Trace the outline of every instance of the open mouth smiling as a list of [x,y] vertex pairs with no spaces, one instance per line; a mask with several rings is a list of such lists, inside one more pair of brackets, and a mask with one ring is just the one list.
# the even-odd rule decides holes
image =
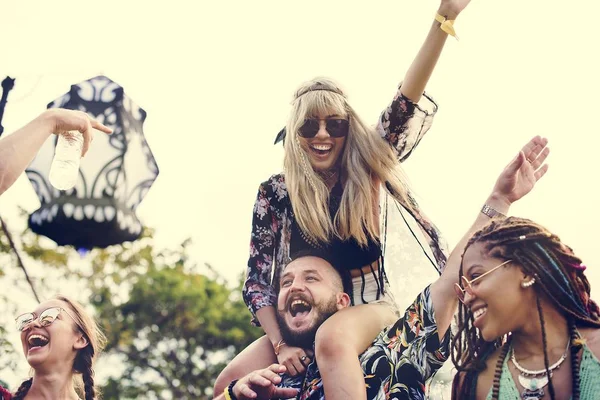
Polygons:
[[28,351],[36,350],[41,348],[45,346],[49,343],[49,338],[43,335],[37,334],[31,334],[27,339],[27,343],[29,347]]
[[481,327],[482,319],[485,315],[487,311],[487,306],[485,305],[481,305],[483,306],[478,306],[472,309],[471,311],[473,315],[473,325],[477,327]]
[[320,156],[325,156],[332,152],[333,146],[332,144],[310,144],[309,147],[313,153],[314,153]]
[[290,313],[292,317],[296,317],[297,316],[301,317],[306,315],[311,311],[312,307],[309,303],[304,300],[300,299],[297,299],[293,300],[288,308]]

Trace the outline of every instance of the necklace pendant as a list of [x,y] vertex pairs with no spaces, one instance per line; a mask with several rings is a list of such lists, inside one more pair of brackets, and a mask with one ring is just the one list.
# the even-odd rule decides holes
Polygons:
[[522,396],[521,396],[523,400],[538,400],[542,399],[545,393],[544,392],[542,388],[541,388],[533,390],[527,389],[526,389],[522,392]]
[[535,391],[544,387],[548,384],[549,380],[548,376],[546,375],[541,376],[537,377],[531,377],[525,376],[522,374],[518,374],[518,380],[522,387],[526,389],[526,390]]

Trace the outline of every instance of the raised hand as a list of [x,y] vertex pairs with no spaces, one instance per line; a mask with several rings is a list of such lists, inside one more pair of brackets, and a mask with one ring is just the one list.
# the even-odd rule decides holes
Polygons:
[[548,140],[539,136],[536,136],[528,142],[511,162],[507,165],[498,178],[493,190],[494,194],[503,198],[510,204],[520,199],[531,191],[539,179],[540,179],[546,174],[548,167],[545,161],[550,151],[547,146]]

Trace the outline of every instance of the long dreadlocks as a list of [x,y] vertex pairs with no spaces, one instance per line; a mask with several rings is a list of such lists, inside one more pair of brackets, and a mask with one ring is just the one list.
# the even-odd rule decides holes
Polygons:
[[[559,238],[543,227],[527,219],[514,217],[494,219],[486,226],[474,234],[465,247],[465,251],[475,243],[482,243],[490,256],[513,261],[520,266],[525,273],[534,277],[536,284],[533,288],[537,293],[537,307],[542,330],[545,369],[550,377],[546,338],[545,323],[539,298],[543,293],[551,302],[567,319],[571,338],[571,356],[573,400],[579,400],[580,391],[579,366],[580,361],[577,355],[583,343],[577,332],[577,326],[600,327],[600,308],[590,297],[590,284],[583,272],[585,268],[580,259],[576,257],[571,248],[562,243]],[[451,358],[458,371],[454,379],[452,399],[474,399],[478,374],[485,369],[487,359],[493,352],[502,347],[495,369],[492,393],[494,400],[499,399],[500,379],[503,363],[510,346],[510,333],[491,342],[486,342],[473,324],[474,318],[469,309],[461,304],[458,311],[459,329],[453,340]],[[554,388],[550,379],[549,390],[551,398],[555,399]],[[461,262],[460,275],[463,276],[463,266]]]

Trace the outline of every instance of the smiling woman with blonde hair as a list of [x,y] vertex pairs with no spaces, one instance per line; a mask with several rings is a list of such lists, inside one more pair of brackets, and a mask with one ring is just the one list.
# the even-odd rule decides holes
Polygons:
[[[353,238],[362,246],[368,245],[368,240],[376,240],[379,236],[379,185],[386,181],[387,188],[405,204],[409,204],[408,189],[403,180],[397,152],[387,140],[381,140],[381,135],[394,135],[386,130],[385,122],[379,125],[380,135],[373,134],[373,129],[363,122],[349,104],[344,93],[331,79],[317,78],[304,84],[296,93],[286,131],[298,132],[284,143],[285,148],[284,169],[287,188],[298,224],[310,239],[326,243],[334,236],[344,241]],[[318,129],[313,116],[326,116],[330,139],[305,138],[307,129]],[[336,180],[343,182],[344,189],[341,196],[338,214],[330,215],[328,206],[332,184]],[[331,129],[336,129],[341,132],[348,131],[343,138],[332,135]],[[351,210],[372,210],[373,212],[352,212]],[[408,135],[408,126],[403,126],[404,133]],[[329,128],[330,124],[338,124],[336,128]],[[428,115],[424,113],[423,118],[429,120]],[[399,102],[395,107],[403,109]],[[294,199],[306,199],[303,201],[294,201]],[[436,105],[430,104],[434,111]]]
[[[59,295],[40,304],[34,312],[19,315],[16,319],[17,328],[21,333],[21,341],[25,357],[32,369],[34,375],[22,383],[12,397],[5,393],[5,400],[40,399],[65,400],[82,400],[75,388],[83,385],[83,400],[93,400],[99,398],[94,381],[94,363],[103,348],[105,339],[94,320],[78,303],[64,296]],[[82,384],[76,379],[77,375],[81,375]]]
[[[416,203],[403,179],[400,163],[407,159],[429,129],[438,106],[424,91],[449,33],[454,34],[452,23],[471,0],[441,0],[428,36],[388,106],[382,112],[374,129],[364,122],[350,105],[345,92],[329,78],[316,78],[300,85],[293,97],[290,115],[276,141],[284,140],[284,173],[274,175],[260,185],[254,207],[249,259],[243,297],[253,316],[253,323],[263,328],[266,335],[252,344],[232,361],[219,376],[215,384],[215,396],[227,391],[231,381],[275,362],[283,365],[292,376],[303,374],[314,356],[318,363],[326,398],[330,400],[347,399],[366,399],[365,384],[358,358],[384,327],[397,320],[399,309],[392,295],[384,267],[388,204],[414,220],[420,232],[409,234],[402,240],[418,241],[423,250],[422,257],[441,273],[448,259],[448,252],[438,230]],[[276,320],[276,292],[281,272],[290,261],[290,255],[307,248],[323,249],[336,254],[340,266],[348,270],[353,279],[351,298],[353,307],[345,309],[328,319],[317,331],[314,355],[311,350],[287,345],[283,339]],[[486,215],[506,209],[508,205],[491,197],[486,204]],[[312,311],[299,307],[293,311],[298,325]],[[440,320],[451,319],[446,315],[436,315]],[[423,237],[426,243],[421,243],[417,237]]]

